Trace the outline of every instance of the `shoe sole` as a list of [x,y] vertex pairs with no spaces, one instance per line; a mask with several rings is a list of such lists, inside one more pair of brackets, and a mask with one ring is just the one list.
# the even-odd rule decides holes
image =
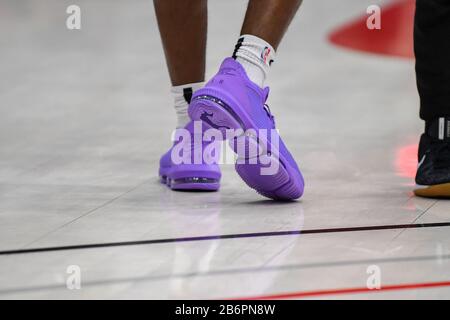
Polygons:
[[161,175],[160,178],[160,182],[165,185],[172,190],[188,191],[192,190],[193,191],[217,191],[220,187],[220,179],[215,179],[199,177],[193,177],[178,179],[172,179],[165,175]]
[[[299,199],[303,193],[303,181],[295,181],[295,176],[299,174],[287,164],[282,154],[277,157],[268,153],[258,155],[263,163],[278,164],[279,171],[272,175],[261,175],[261,169],[266,167],[258,161],[254,164],[249,164],[250,157],[246,152],[240,154],[239,148],[233,150],[238,155],[238,159],[246,159],[245,163],[241,164],[238,160],[235,165],[236,171],[246,184],[263,196],[276,200],[283,200],[285,201]],[[214,94],[214,91],[210,89],[200,89],[192,100],[188,110],[190,118],[197,121],[204,120],[202,115],[207,114],[210,125],[222,132],[223,137],[226,137],[226,129],[241,129],[244,131],[250,128],[257,130],[259,129],[253,125],[245,126],[242,117],[237,114],[235,109],[230,106],[238,104],[228,97],[227,101],[217,98],[218,95],[222,96],[224,94],[218,93]],[[243,150],[249,150],[249,146],[253,144],[258,144],[258,137],[246,136],[244,134],[237,138],[237,143],[245,143]],[[251,123],[247,118],[246,123]]]
[[440,184],[428,186],[419,186],[414,190],[414,194],[417,196],[431,198],[450,198],[450,183],[443,183],[445,184]]

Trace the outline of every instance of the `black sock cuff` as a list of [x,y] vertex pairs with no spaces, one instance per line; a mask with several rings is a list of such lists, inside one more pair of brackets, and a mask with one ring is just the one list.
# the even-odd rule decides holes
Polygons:
[[429,137],[443,141],[449,141],[450,143],[450,117],[448,116],[445,116],[437,118],[425,122],[425,132]]

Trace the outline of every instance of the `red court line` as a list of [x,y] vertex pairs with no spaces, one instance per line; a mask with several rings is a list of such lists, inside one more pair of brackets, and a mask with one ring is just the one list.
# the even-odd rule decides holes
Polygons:
[[241,299],[230,299],[233,300],[276,300],[298,298],[315,297],[319,296],[334,295],[353,294],[358,293],[375,293],[383,291],[409,290],[414,289],[419,289],[441,287],[445,287],[450,286],[450,281],[446,281],[444,282],[439,282],[417,283],[409,284],[389,285],[383,286],[379,289],[368,289],[367,287],[353,288],[335,289],[312,291],[297,292],[281,294],[267,295],[239,298]]

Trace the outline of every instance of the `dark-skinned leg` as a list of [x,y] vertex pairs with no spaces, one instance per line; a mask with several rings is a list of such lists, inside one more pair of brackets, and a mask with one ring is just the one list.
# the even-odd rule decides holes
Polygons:
[[256,36],[263,39],[272,45],[272,47],[276,50],[301,4],[303,0],[250,0],[248,6],[241,32],[241,35],[248,34]]
[[190,121],[187,110],[193,92],[202,87],[204,81],[207,28],[207,0],[154,0],[154,5],[157,19],[165,54],[167,64],[172,86],[171,90],[174,101],[174,106],[177,116],[177,128],[185,127]]
[[275,59],[275,52],[302,2],[301,0],[250,0],[248,4],[247,10],[241,32],[241,36],[237,43],[232,57],[239,62],[245,69],[249,78],[260,87],[264,85],[270,66]]
[[204,81],[205,67],[206,40],[207,36],[207,0],[154,0],[154,5],[167,63],[171,81],[173,86]]

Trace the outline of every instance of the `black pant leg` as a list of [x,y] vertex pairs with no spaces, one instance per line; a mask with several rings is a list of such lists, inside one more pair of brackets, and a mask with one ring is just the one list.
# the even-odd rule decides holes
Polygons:
[[417,84],[421,102],[420,111],[420,115],[423,120],[430,120],[442,116],[450,116],[450,0],[417,0],[414,33],[414,44],[416,59],[416,66]]

